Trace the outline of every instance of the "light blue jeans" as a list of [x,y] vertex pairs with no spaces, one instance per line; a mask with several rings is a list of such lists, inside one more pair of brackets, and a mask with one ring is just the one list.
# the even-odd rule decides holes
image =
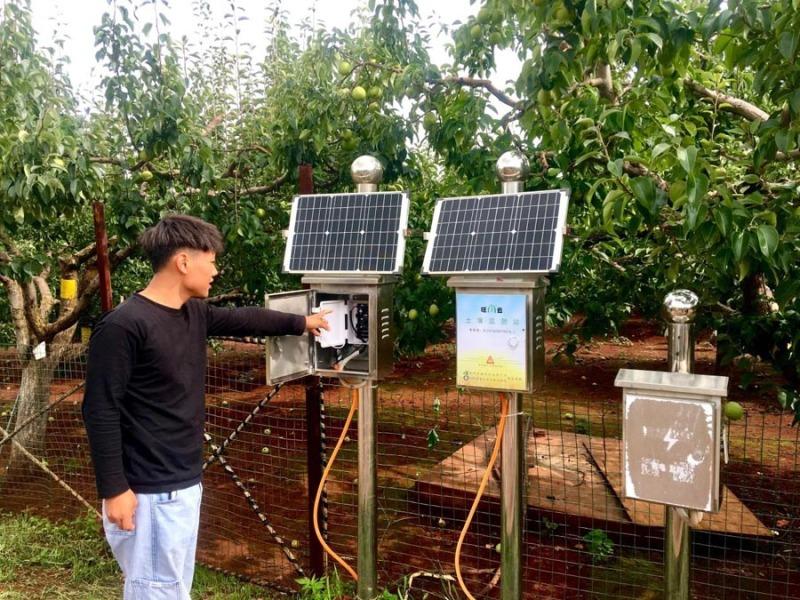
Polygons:
[[123,599],[128,600],[189,600],[193,577],[202,491],[202,483],[188,488],[168,493],[148,494],[136,494],[138,503],[134,519],[135,527],[133,531],[122,530],[107,519],[103,503],[103,522],[105,534],[114,556],[121,568],[125,577]]

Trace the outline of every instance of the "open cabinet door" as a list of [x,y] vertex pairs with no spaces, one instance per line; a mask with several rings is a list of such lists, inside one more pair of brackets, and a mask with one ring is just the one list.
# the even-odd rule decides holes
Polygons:
[[[314,349],[310,332],[299,336],[289,335],[269,338],[266,347],[266,377],[267,385],[273,385],[298,379],[314,373],[312,353]],[[310,315],[313,305],[313,290],[299,290],[265,295],[265,306],[269,309],[298,314]]]

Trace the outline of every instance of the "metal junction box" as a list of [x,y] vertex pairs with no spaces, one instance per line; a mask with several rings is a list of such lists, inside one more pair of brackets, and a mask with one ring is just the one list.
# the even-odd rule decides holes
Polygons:
[[333,309],[332,313],[327,316],[332,330],[317,338],[310,333],[300,336],[271,337],[266,347],[267,359],[267,385],[273,385],[310,375],[335,376],[341,375],[377,379],[385,378],[391,370],[394,338],[392,319],[393,290],[398,278],[393,275],[369,275],[349,276],[345,274],[337,277],[327,276],[305,276],[301,281],[311,289],[271,294],[266,295],[265,306],[270,309],[299,314],[310,314],[320,309]]
[[623,388],[623,446],[622,455],[623,497],[708,512],[718,512],[720,505],[720,468],[721,402],[727,394],[728,377],[693,374],[623,369],[617,375],[615,385]]
[[544,298],[547,285],[547,278],[536,276],[514,276],[508,277],[464,275],[449,277],[447,285],[456,289],[456,310],[457,362],[456,385],[473,389],[511,391],[527,393],[540,388],[544,381],[545,354],[544,335]]

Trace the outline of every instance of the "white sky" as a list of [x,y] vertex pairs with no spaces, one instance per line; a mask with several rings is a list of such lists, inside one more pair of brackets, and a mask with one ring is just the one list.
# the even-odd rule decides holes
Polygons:
[[[65,38],[65,54],[70,58],[69,75],[74,86],[84,92],[96,90],[100,75],[95,70],[95,53],[93,27],[99,24],[102,14],[110,9],[108,0],[31,0],[34,24],[42,44],[52,44],[54,29],[58,26],[60,35]],[[282,9],[288,13],[289,21],[294,24],[312,16],[312,10],[316,10],[316,21],[319,26],[345,29],[351,20],[351,13],[358,8],[366,5],[366,0],[291,0],[282,2]],[[470,0],[417,0],[421,15],[429,24],[440,23],[450,24],[456,21],[465,21],[479,9],[480,2],[471,5]],[[238,0],[249,20],[241,22],[240,40],[252,43],[257,57],[263,53],[263,28],[267,6],[265,0]],[[192,41],[195,24],[191,9],[193,0],[170,0],[166,13],[171,21],[170,32],[177,41],[185,34]],[[511,51],[498,52],[498,68],[493,80],[500,88],[518,73],[519,61]],[[451,62],[445,46],[450,36],[433,36],[431,50],[432,59],[438,64]],[[210,0],[210,4],[221,19],[229,4],[228,0]]]

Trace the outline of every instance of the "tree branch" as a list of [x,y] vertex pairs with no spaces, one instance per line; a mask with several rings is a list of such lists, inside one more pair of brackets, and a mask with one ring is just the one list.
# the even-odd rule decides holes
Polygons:
[[30,339],[28,323],[25,315],[23,294],[20,285],[12,279],[6,276],[0,275],[0,280],[7,290],[12,321],[14,327],[17,344],[17,348],[21,350],[27,348],[30,343]]
[[33,277],[33,281],[38,291],[40,297],[39,308],[39,314],[43,321],[45,322],[54,304],[53,296],[47,281],[47,277],[49,273],[49,266],[38,276]]
[[11,256],[20,256],[20,253],[7,231],[2,227],[0,227],[0,241],[6,248],[6,252],[0,252],[0,260],[7,262],[11,262]]
[[[256,186],[239,190],[237,194],[241,197],[272,192],[281,187],[288,180],[288,172],[277,178],[270,183],[262,186]],[[206,192],[208,197],[215,197],[225,193],[229,193],[233,190],[210,190]],[[197,188],[188,188],[180,195],[190,195],[202,193],[202,190]]]
[[601,63],[596,66],[595,77],[586,79],[584,83],[598,89],[602,97],[612,102],[616,101],[616,95],[614,89],[612,75],[610,65],[603,63]]
[[32,280],[22,283],[20,286],[22,291],[24,311],[29,326],[35,337],[42,341],[45,330],[45,324],[38,312],[38,305],[36,288]]
[[644,176],[652,178],[660,189],[666,192],[669,190],[669,183],[656,173],[639,163],[635,163],[628,161],[624,161],[623,165],[623,169],[628,175],[636,177],[637,176]]
[[[99,278],[96,274],[83,288],[78,299],[70,310],[51,323],[44,329],[40,338],[49,341],[60,332],[65,330],[77,322],[78,318],[89,306],[94,295],[99,288]],[[133,254],[137,246],[133,244],[116,252],[110,259],[110,265],[112,269],[118,265],[124,260]]]
[[438,83],[443,82],[475,88],[484,88],[490,93],[503,103],[510,107],[517,109],[523,108],[524,104],[522,101],[513,99],[507,94],[496,87],[490,80],[474,78],[463,76],[451,77],[440,80],[430,79],[427,83]]
[[[753,121],[764,121],[769,118],[769,114],[758,107],[744,100],[713,90],[711,90],[696,82],[687,78],[684,82],[685,87],[698,96],[702,98],[713,102],[719,106],[720,110],[724,110],[738,115]],[[725,103],[729,106],[720,106]]]
[[207,299],[207,303],[212,305],[221,304],[233,300],[238,300],[244,297],[243,296],[242,292],[238,290],[232,290],[232,291],[213,296]]

